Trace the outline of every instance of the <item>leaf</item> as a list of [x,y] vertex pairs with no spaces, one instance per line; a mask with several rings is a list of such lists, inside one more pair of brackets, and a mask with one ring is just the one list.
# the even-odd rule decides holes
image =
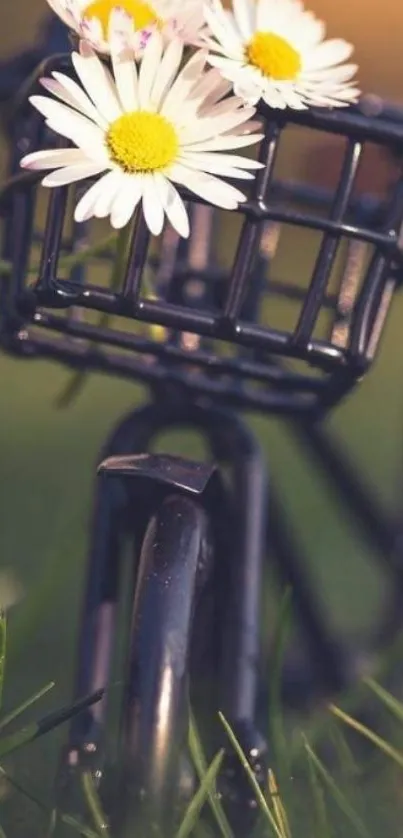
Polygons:
[[280,796],[275,776],[272,770],[269,769],[268,774],[268,786],[273,805],[275,816],[279,830],[283,838],[291,838],[291,833],[286,811]]
[[306,751],[313,763],[322,780],[335,801],[347,819],[361,838],[369,838],[369,834],[364,824],[354,810],[347,798],[339,788],[323,764],[310,746],[304,736],[304,744]]
[[[207,761],[204,754],[195,719],[190,711],[190,716],[188,736],[188,741],[190,753],[199,779],[202,782],[207,770]],[[208,790],[208,801],[220,832],[224,838],[233,838],[233,834],[230,826],[220,801],[217,797],[213,788],[213,791]]]
[[[51,681],[43,687],[36,693],[0,720],[0,730],[4,729],[8,725],[17,718],[30,707],[55,687],[55,682]],[[0,747],[1,749],[1,742]]]
[[350,781],[354,777],[358,777],[360,774],[360,769],[357,764],[345,737],[339,727],[333,719],[330,719],[331,723],[328,728],[329,737],[333,744],[338,757],[338,759],[341,771],[344,777]]
[[278,838],[282,838],[275,819],[273,815],[258,782],[243,750],[229,724],[222,713],[219,711],[219,717],[224,727],[228,737],[244,769],[255,795],[257,803],[265,820],[274,831]]
[[272,656],[270,658],[269,703],[269,730],[275,758],[282,783],[289,774],[288,748],[284,732],[281,696],[282,675],[286,644],[290,627],[291,613],[291,589],[287,588],[282,598],[275,631]]
[[323,838],[332,838],[331,831],[327,815],[325,799],[323,789],[320,783],[316,767],[308,750],[305,747],[305,753],[307,758],[309,773],[309,777],[315,808],[317,824],[317,834]]
[[43,802],[41,801],[11,776],[9,774],[1,765],[0,768],[0,774],[7,782],[11,786],[19,793],[25,797],[33,803],[42,811],[47,811],[47,808]]
[[181,824],[176,834],[176,838],[187,838],[192,832],[196,824],[203,806],[208,798],[214,795],[216,780],[221,767],[224,755],[224,750],[222,749],[216,755],[204,775],[199,788],[194,795],[187,808]]
[[372,678],[368,677],[363,679],[365,683],[394,715],[400,722],[403,722],[403,703],[399,701],[395,698]]
[[66,722],[79,713],[84,709],[100,700],[104,694],[105,689],[100,689],[91,695],[79,700],[73,704],[63,708],[59,711],[51,713],[39,720],[0,740],[0,759],[22,746],[40,737]]
[[61,816],[61,821],[66,824],[70,826],[78,832],[85,838],[99,838],[98,834],[85,825],[80,823],[80,821],[69,815],[66,814]]
[[101,836],[108,838],[109,832],[106,818],[103,812],[102,807],[94,782],[92,774],[88,771],[82,772],[81,779],[82,785],[87,805],[92,817],[96,831],[97,837]]
[[403,754],[396,749],[386,741],[360,722],[347,714],[339,708],[334,705],[330,705],[330,709],[332,713],[346,724],[369,740],[379,748],[384,753],[397,763],[403,769]]

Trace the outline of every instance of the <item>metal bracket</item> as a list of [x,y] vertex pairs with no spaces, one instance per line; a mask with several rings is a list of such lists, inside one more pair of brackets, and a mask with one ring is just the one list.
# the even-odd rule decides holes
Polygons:
[[98,474],[113,477],[135,478],[136,480],[151,481],[161,485],[174,488],[187,495],[196,496],[202,496],[209,486],[213,478],[217,479],[218,475],[217,469],[214,464],[193,461],[170,455],[149,453],[144,454],[115,456],[109,457],[98,466]]

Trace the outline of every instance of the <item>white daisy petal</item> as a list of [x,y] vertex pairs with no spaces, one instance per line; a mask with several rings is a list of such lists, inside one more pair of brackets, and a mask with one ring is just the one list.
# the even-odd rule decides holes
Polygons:
[[242,57],[238,60],[220,56],[209,54],[207,58],[208,62],[211,66],[216,67],[223,73],[224,77],[233,81],[236,76],[240,71],[244,72],[244,62]]
[[223,78],[220,78],[220,74],[217,68],[212,68],[211,72],[217,73],[220,80],[218,81],[216,86],[211,92],[204,100],[204,107],[206,108],[215,104],[219,101],[230,92],[231,88],[231,82]]
[[21,167],[34,170],[50,169],[72,165],[82,162],[89,162],[87,157],[81,149],[65,148],[67,149],[44,150],[33,152],[23,157],[20,162]]
[[125,176],[123,172],[114,170],[115,171],[108,172],[102,179],[103,186],[98,195],[97,199],[94,204],[94,216],[97,218],[104,218],[110,215],[115,198],[120,193]]
[[155,110],[159,109],[167,92],[168,92],[177,73],[183,56],[183,43],[178,39],[173,39],[168,45],[163,56],[156,76],[154,82],[150,96],[150,106]]
[[116,6],[111,9],[109,16],[108,33],[108,39],[110,52],[115,52],[119,49],[126,50],[132,41],[135,29],[134,20],[130,14],[121,6]]
[[180,72],[166,96],[161,109],[161,113],[168,119],[173,118],[179,113],[189,92],[202,72],[206,61],[206,53],[200,50],[192,56]]
[[253,7],[249,0],[233,0],[233,7],[235,20],[243,38],[247,41],[251,38],[254,27],[254,22]]
[[77,29],[81,39],[85,41],[97,52],[104,53],[108,53],[108,44],[104,37],[102,24],[98,18],[94,17],[91,18],[81,17],[78,23]]
[[250,180],[254,178],[254,176],[251,172],[220,163],[214,159],[215,155],[212,155],[210,159],[203,162],[198,159],[202,156],[200,155],[183,154],[178,158],[178,163],[195,171],[201,172],[202,171],[208,174],[219,175],[223,177],[243,179],[244,180]]
[[104,135],[101,129],[84,116],[66,106],[47,97],[37,96],[31,96],[29,102],[44,115],[50,127],[57,133],[70,139],[78,145],[85,147],[93,147],[103,142]]
[[89,161],[78,163],[74,165],[64,167],[54,171],[43,179],[42,182],[43,186],[53,187],[65,185],[74,182],[94,176],[100,173],[103,169],[100,165]]
[[214,10],[206,4],[204,7],[204,14],[206,22],[210,30],[219,43],[225,50],[226,54],[233,58],[241,58],[243,50],[243,43],[241,33],[237,32],[236,27],[228,25],[228,18],[219,16],[215,8]]
[[143,193],[143,177],[140,173],[135,175],[126,175],[123,180],[121,187],[116,195],[111,208],[111,224],[114,229],[119,229],[125,226],[134,214],[136,208],[139,203]]
[[265,134],[257,134],[253,136],[248,134],[240,135],[223,134],[205,141],[190,143],[186,147],[193,151],[213,152],[218,151],[246,147],[253,143],[261,142]]
[[182,185],[194,193],[208,202],[225,209],[234,209],[242,202],[246,200],[245,195],[233,186],[224,182],[213,176],[200,172],[193,171],[181,164],[176,164],[169,170],[169,176],[173,181]]
[[78,107],[77,100],[54,79],[44,78],[39,80],[42,87],[48,92],[65,104],[81,113],[85,113],[82,108]]
[[110,122],[118,118],[121,113],[121,108],[116,94],[116,90],[109,72],[89,46],[84,41],[80,41],[80,53],[72,52],[72,61],[75,69],[83,85],[97,108],[108,122]]
[[139,73],[138,95],[140,108],[148,108],[151,94],[157,72],[161,59],[163,47],[163,43],[160,35],[157,31],[149,40],[145,48]]
[[191,126],[186,126],[182,129],[181,134],[182,142],[200,141],[214,137],[223,132],[229,132],[239,125],[251,118],[255,112],[255,108],[245,108],[241,110],[237,110],[233,113],[229,112],[214,119],[205,119]]
[[63,3],[62,0],[46,0],[52,9],[61,19],[67,26],[72,27],[74,24],[74,18],[72,15],[67,3]]
[[154,178],[155,183],[158,190],[163,208],[171,224],[180,236],[184,238],[188,238],[190,230],[189,225],[189,217],[183,202],[179,194],[171,182],[160,173],[155,173]]
[[320,44],[310,53],[305,57],[304,64],[304,70],[317,70],[339,65],[350,57],[353,51],[353,46],[344,40],[336,39],[324,41]]
[[145,175],[143,178],[143,186],[142,207],[145,221],[151,233],[155,236],[159,236],[163,228],[164,218],[164,212],[159,191],[152,175]]
[[302,100],[300,95],[295,91],[291,85],[283,85],[281,88],[281,93],[279,90],[279,94],[283,99],[286,106],[295,110],[302,110],[306,109],[306,106]]
[[99,198],[103,193],[105,187],[104,182],[109,176],[112,173],[108,173],[95,182],[84,194],[79,201],[75,209],[74,216],[74,220],[80,223],[86,221],[94,215],[96,203]]
[[122,40],[116,33],[116,16],[119,9],[114,9],[111,15],[111,26],[110,47],[112,64],[117,91],[122,109],[127,112],[132,111],[139,107],[138,85],[137,70],[132,51]]
[[262,96],[263,100],[270,108],[275,109],[283,110],[287,107],[287,103],[282,93],[275,89],[274,85],[267,85],[263,91]]
[[[74,80],[63,74],[56,71],[52,74],[55,80],[54,84],[55,86],[51,92],[59,97],[66,96],[66,103],[69,96],[72,106],[77,109],[103,129],[107,126],[107,122],[101,115],[89,98]],[[45,87],[46,78],[41,82]]]
[[327,82],[334,84],[344,83],[353,78],[357,71],[357,65],[353,64],[347,64],[331,68],[306,71],[302,71],[301,76],[301,81],[306,80],[314,83],[320,84]]
[[250,170],[257,170],[263,168],[263,164],[258,161],[234,154],[211,153],[200,151],[192,146],[187,150],[184,151],[182,156],[189,160],[198,160],[200,169],[204,169],[206,165],[211,165]]

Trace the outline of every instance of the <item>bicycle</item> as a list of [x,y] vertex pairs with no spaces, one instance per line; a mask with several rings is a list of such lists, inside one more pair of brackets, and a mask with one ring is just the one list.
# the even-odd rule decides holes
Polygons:
[[[63,239],[68,190],[57,188],[50,197],[37,277],[33,286],[27,285],[27,270],[35,229],[36,176],[16,174],[18,155],[42,141],[38,118],[24,110],[15,124],[17,135],[9,185],[3,192],[5,223],[3,258],[11,263],[12,279],[1,278],[1,344],[4,350],[23,358],[50,358],[76,369],[98,370],[150,383],[156,401],[130,414],[111,435],[102,453],[94,509],[75,694],[80,697],[108,684],[114,621],[118,604],[118,560],[126,533],[137,544],[128,673],[120,711],[123,741],[121,800],[111,817],[118,834],[124,833],[135,799],[154,825],[168,827],[179,785],[180,755],[185,749],[188,675],[197,707],[197,681],[204,672],[218,673],[209,700],[227,716],[260,780],[264,777],[266,746],[255,725],[258,680],[260,578],[266,537],[275,544],[281,574],[293,586],[294,602],[316,672],[313,686],[321,691],[339,691],[351,682],[351,667],[337,639],[332,637],[307,585],[299,553],[290,544],[281,506],[267,489],[267,475],[257,439],[229,406],[287,416],[300,436],[330,468],[338,485],[354,499],[357,516],[372,538],[391,549],[397,539],[397,528],[379,514],[317,423],[365,374],[373,359],[401,269],[400,228],[403,217],[403,183],[399,177],[383,201],[353,197],[354,181],[367,141],[402,151],[403,124],[387,117],[366,115],[358,111],[272,114],[262,111],[266,128],[260,154],[265,167],[252,187],[248,202],[238,211],[244,223],[234,264],[229,273],[213,264],[210,251],[216,219],[209,208],[188,199],[200,233],[183,246],[169,230],[163,235],[159,257],[148,253],[149,239],[141,213],[137,216],[122,288],[113,290],[91,283],[79,259],[66,279],[58,275],[59,256],[71,247],[82,249],[89,229],[83,225]],[[314,211],[323,201],[304,187],[274,182],[276,152],[294,126],[339,135],[345,143],[342,169],[334,196],[323,198],[330,215]],[[279,223],[321,232],[319,254],[307,288],[273,283],[265,275],[273,255]],[[73,722],[63,763],[68,777],[87,766],[99,781],[104,767],[103,740],[108,696]],[[203,431],[213,461],[202,463],[149,453],[154,438],[162,429],[187,424]],[[258,321],[273,291],[302,304],[293,328],[274,328]],[[250,814],[251,797],[239,781],[240,770],[234,757],[227,765],[228,792],[238,830],[243,831]],[[347,241],[347,255],[335,293],[327,290],[339,242]],[[82,315],[91,311],[116,317],[125,326],[96,325]],[[137,334],[126,323],[163,327],[165,340]],[[358,242],[373,252],[351,270],[351,246]],[[147,259],[155,274],[154,299],[142,293]],[[321,311],[330,315],[332,329],[316,333]],[[65,65],[60,57],[46,61],[46,71]],[[267,504],[272,503],[271,526],[267,527]],[[399,564],[392,567],[401,585]],[[287,206],[274,202],[281,195]]]

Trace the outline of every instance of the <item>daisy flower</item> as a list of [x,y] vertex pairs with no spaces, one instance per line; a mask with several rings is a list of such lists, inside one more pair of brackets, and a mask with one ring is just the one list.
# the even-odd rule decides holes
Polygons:
[[161,233],[165,214],[180,236],[188,237],[189,225],[186,209],[174,183],[181,185],[207,202],[226,209],[235,209],[245,198],[244,194],[221,177],[253,179],[253,171],[261,167],[259,162],[226,151],[248,146],[262,140],[262,134],[253,133],[259,124],[250,120],[256,111],[253,107],[245,107],[243,100],[228,94],[228,85],[214,68],[205,72],[206,52],[198,51],[181,67],[184,46],[177,40],[172,40],[165,49],[161,35],[155,32],[147,43],[139,71],[130,51],[123,52],[111,45],[113,76],[86,42],[81,42],[80,51],[72,54],[73,65],[82,86],[63,74],[54,71],[52,79],[42,79],[42,85],[60,101],[44,96],[34,96],[29,100],[44,116],[49,127],[74,143],[75,148],[44,150],[30,153],[21,160],[21,167],[32,169],[51,169],[42,182],[44,186],[55,187],[90,178],[97,178],[80,200],[75,210],[75,220],[79,222],[94,217],[110,217],[113,228],[124,227],[141,201],[146,224],[154,235]]
[[358,67],[354,64],[345,63],[351,56],[354,47],[342,39],[325,40],[325,26],[310,12],[305,10],[300,0],[233,0],[233,11],[225,10],[220,0],[211,0],[204,8],[205,19],[210,31],[203,39],[214,55],[208,56],[210,64],[220,69],[223,76],[232,82],[236,95],[242,96],[249,104],[256,104],[261,98],[270,107],[283,109],[287,107],[300,110],[312,106],[340,107],[350,104],[358,99],[359,91],[352,80]]
[[203,0],[152,0],[148,3],[143,0],[92,0],[48,0],[49,4],[59,17],[82,38],[86,38],[96,51],[103,53],[109,53],[109,29],[111,16],[114,12],[115,32],[132,46],[136,55],[140,56],[151,33],[158,29],[166,40],[175,36],[190,44],[198,44],[199,33],[204,26],[203,11]]

